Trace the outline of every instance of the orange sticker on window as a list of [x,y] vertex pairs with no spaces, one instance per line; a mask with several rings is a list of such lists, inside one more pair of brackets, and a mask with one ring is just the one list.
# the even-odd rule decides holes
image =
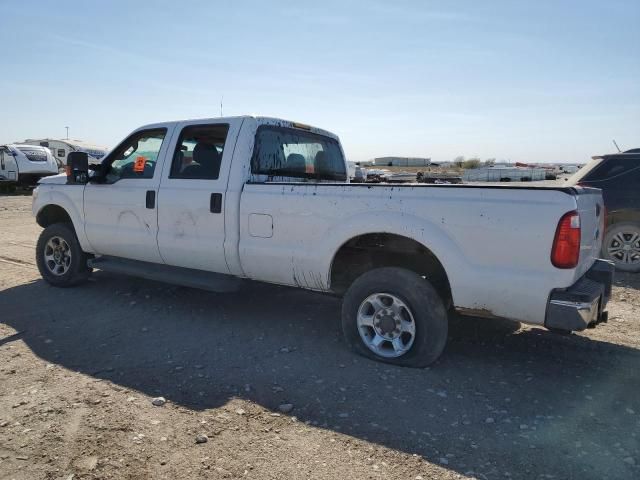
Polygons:
[[147,157],[141,156],[137,156],[135,162],[134,167],[133,169],[135,173],[143,173],[145,168],[146,158]]

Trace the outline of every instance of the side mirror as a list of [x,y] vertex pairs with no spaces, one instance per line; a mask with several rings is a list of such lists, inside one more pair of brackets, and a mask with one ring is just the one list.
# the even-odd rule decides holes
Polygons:
[[66,173],[67,175],[67,184],[86,184],[88,180],[88,169],[89,171],[88,156],[86,152],[69,152],[67,159]]

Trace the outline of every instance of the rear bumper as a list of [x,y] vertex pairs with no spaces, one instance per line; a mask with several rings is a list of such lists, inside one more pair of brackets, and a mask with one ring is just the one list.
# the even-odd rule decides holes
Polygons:
[[592,327],[601,322],[607,322],[606,306],[611,296],[611,290],[615,268],[612,262],[598,259],[587,273],[569,288],[553,290],[548,301],[545,324],[547,328],[571,331],[581,331],[588,327]]

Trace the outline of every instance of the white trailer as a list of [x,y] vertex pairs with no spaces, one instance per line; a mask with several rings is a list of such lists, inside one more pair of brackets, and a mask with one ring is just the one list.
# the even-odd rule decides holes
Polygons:
[[21,144],[31,145],[35,145],[48,148],[50,149],[59,166],[63,167],[67,164],[66,159],[69,153],[75,151],[84,152],[88,154],[90,163],[99,163],[102,157],[110,150],[106,147],[93,144],[78,140],[68,139],[54,139],[46,138],[44,139],[27,139]]
[[58,165],[48,148],[30,145],[19,145],[11,144],[9,145],[0,145],[0,183],[5,183],[25,185],[35,185],[40,179],[44,177],[58,174]]

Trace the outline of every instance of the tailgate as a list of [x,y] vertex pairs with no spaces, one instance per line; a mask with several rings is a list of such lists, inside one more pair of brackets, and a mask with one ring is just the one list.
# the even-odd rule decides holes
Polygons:
[[576,276],[580,277],[589,269],[596,259],[602,256],[600,252],[604,234],[605,222],[605,212],[601,189],[582,187],[575,187],[577,207],[580,216],[581,228],[581,240],[580,263],[576,270]]

